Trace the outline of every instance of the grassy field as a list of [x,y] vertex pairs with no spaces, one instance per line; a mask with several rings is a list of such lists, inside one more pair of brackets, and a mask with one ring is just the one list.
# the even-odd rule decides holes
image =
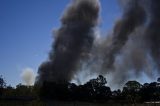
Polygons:
[[77,102],[39,102],[41,101],[37,102],[39,101],[25,102],[11,101],[0,101],[0,106],[160,106],[160,104],[135,104],[137,105],[129,104],[119,104],[107,103],[103,104],[93,103]]

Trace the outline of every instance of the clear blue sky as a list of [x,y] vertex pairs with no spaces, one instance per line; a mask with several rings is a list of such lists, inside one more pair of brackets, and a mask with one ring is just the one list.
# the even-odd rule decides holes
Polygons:
[[[0,75],[3,75],[8,85],[10,84],[13,86],[17,85],[17,84],[22,82],[20,75],[23,69],[28,67],[34,69],[34,72],[37,73],[37,70],[40,64],[47,59],[47,56],[49,51],[51,47],[52,39],[52,30],[56,28],[60,27],[60,16],[62,15],[63,11],[68,3],[71,1],[69,0],[0,0]],[[102,22],[100,26],[104,32],[106,32],[113,28],[114,23],[121,13],[120,11],[120,7],[118,5],[117,0],[101,0],[102,9],[101,14],[101,18]]]

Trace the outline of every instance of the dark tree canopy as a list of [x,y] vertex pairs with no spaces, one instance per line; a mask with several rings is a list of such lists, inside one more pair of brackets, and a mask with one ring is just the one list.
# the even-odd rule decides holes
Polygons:
[[4,93],[4,88],[6,87],[6,83],[3,77],[2,76],[1,74],[0,76],[0,95],[1,97]]
[[5,88],[6,87],[6,83],[2,75],[0,75],[0,88]]
[[35,99],[40,100],[50,100],[71,101],[100,102],[104,102],[123,103],[132,103],[132,104],[148,102],[149,101],[160,101],[160,83],[158,82],[144,83],[142,86],[139,82],[135,81],[128,81],[124,86],[122,90],[122,92],[119,88],[118,90],[111,91],[110,87],[107,86],[107,82],[106,78],[101,75],[100,74],[97,78],[91,79],[89,81],[82,85],[77,85],[73,83],[67,83],[61,84],[53,82],[44,82],[42,87],[35,84],[34,86],[28,86],[21,84],[19,84],[14,88],[10,86],[6,86],[6,84],[2,76],[0,76],[0,81],[1,85],[0,92],[0,101],[3,97],[3,99],[7,99],[9,98],[13,100],[31,100]]
[[160,76],[157,80],[157,82],[160,82]]
[[140,89],[142,86],[139,82],[135,81],[128,81],[125,85],[125,87],[129,90],[140,90]]

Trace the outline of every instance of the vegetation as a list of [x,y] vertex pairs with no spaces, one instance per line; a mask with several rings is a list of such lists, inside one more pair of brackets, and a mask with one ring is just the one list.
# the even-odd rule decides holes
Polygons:
[[[50,100],[72,102],[78,101],[80,102],[101,103],[121,103],[127,104],[125,103],[134,104],[155,101],[160,101],[160,84],[159,80],[160,78],[157,79],[157,82],[147,83],[143,84],[143,85],[136,81],[128,81],[124,86],[122,90],[118,89],[118,90],[111,91],[110,87],[106,86],[107,82],[105,78],[101,75],[100,74],[97,78],[89,80],[89,81],[82,85],[77,85],[73,83],[61,84],[56,83],[52,82],[44,82],[42,86],[40,87],[36,85],[32,86],[28,86],[20,84],[19,84],[14,88],[10,86],[6,86],[5,80],[4,80],[2,76],[0,76],[0,103],[2,103],[2,101],[21,101],[25,102],[26,101],[34,103],[34,101],[47,101]],[[39,102],[39,105],[43,103]]]

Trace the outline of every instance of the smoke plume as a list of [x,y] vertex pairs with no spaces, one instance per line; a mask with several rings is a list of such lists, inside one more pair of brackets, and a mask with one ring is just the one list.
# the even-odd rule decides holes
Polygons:
[[100,5],[99,0],[74,0],[66,9],[61,19],[62,26],[55,32],[55,40],[53,44],[52,49],[50,53],[48,61],[44,62],[39,68],[38,72],[39,76],[37,77],[39,83],[46,81],[50,81],[60,83],[65,83],[74,79],[81,84],[81,79],[78,78],[79,73],[85,73],[84,78],[88,76],[92,76],[96,74],[101,74],[106,75],[110,77],[110,82],[115,85],[121,86],[123,83],[131,78],[141,78],[142,74],[146,74],[149,78],[153,78],[157,70],[160,74],[160,32],[159,28],[160,22],[160,0],[119,0],[119,3],[123,10],[122,17],[117,20],[113,28],[112,32],[108,34],[105,37],[100,35],[99,31],[95,28],[98,24]]
[[105,57],[104,61],[102,64],[102,72],[107,72],[111,74],[112,76],[112,80],[111,78],[112,83],[116,84],[117,85],[121,84],[133,77],[137,78],[141,77],[143,73],[149,77],[149,78],[153,78],[153,77],[157,69],[159,72],[160,64],[160,46],[159,41],[160,43],[160,36],[159,38],[160,33],[158,25],[160,25],[160,20],[159,22],[160,14],[158,11],[160,8],[160,1],[156,0],[120,0],[120,2],[124,10],[122,18],[116,22],[115,26],[113,29],[113,34],[111,35],[111,39],[106,39],[105,43],[106,42],[112,42],[108,45],[105,45],[106,51],[103,58]]
[[149,16],[149,20],[146,30],[146,34],[145,32],[147,39],[147,43],[150,49],[150,52],[153,59],[156,64],[157,67],[160,74],[160,29],[159,31],[160,19],[159,21],[160,17],[160,11],[159,13],[160,5],[160,1],[158,0],[150,0],[149,3],[150,4],[148,10],[149,14],[150,18]]
[[34,84],[35,79],[35,75],[32,69],[30,68],[25,68],[22,72],[21,77],[24,83],[29,86]]
[[66,9],[61,19],[61,27],[57,30],[55,32],[54,42],[49,57],[48,61],[44,62],[39,68],[38,72],[39,76],[37,77],[38,79],[38,83],[42,83],[46,81],[60,83],[66,83],[71,80],[76,71],[79,66],[80,61],[86,60],[89,55],[93,44],[94,38],[94,29],[97,25],[98,23],[99,9],[100,9],[98,0],[74,0]]
[[[122,48],[126,43],[130,34],[135,30],[135,28],[143,24],[145,20],[145,13],[143,8],[141,7],[140,0],[130,0],[127,2],[123,3],[124,8],[124,12],[122,18],[123,19],[118,20],[113,30],[113,36],[111,45],[106,49],[105,60],[107,60],[103,63],[103,67],[106,68],[113,68],[113,64],[115,60],[115,56],[119,53]],[[128,4],[125,4],[126,3]]]

